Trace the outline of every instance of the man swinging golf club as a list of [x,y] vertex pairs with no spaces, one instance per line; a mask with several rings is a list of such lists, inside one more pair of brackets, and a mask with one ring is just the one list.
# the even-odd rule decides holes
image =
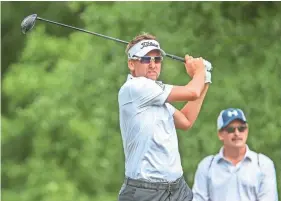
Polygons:
[[[120,118],[120,126],[125,157],[125,179],[123,184],[119,193],[119,201],[162,201],[167,200],[188,201],[192,200],[192,192],[184,178],[178,146],[178,141],[176,129],[180,129],[187,130],[191,128],[197,118],[209,85],[211,82],[211,66],[205,66],[202,58],[196,58],[186,55],[184,63],[187,73],[192,79],[186,86],[176,86],[165,84],[157,80],[161,71],[161,63],[165,54],[155,36],[148,34],[143,34],[134,38],[127,46],[126,52],[128,56],[128,67],[130,71],[126,81],[121,88],[118,95]],[[190,101],[179,111],[169,103],[178,102],[179,101]]]

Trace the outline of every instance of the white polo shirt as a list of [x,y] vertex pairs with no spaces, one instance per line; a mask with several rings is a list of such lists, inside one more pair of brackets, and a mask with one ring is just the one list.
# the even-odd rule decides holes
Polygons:
[[163,84],[160,82],[151,80],[144,77],[134,77],[129,74],[127,80],[121,88],[118,95],[120,118],[120,126],[122,137],[125,156],[125,176],[134,179],[148,180],[153,182],[168,181],[174,181],[183,175],[178,145],[178,141],[173,116],[175,109],[171,104],[165,102],[172,89],[172,85]]
[[250,150],[247,145],[247,150],[244,159],[235,166],[224,158],[223,153],[223,147],[217,155],[204,158],[199,164],[195,176],[193,191],[193,201],[278,201],[276,178],[276,175],[274,165],[271,159],[262,154],[258,154]]

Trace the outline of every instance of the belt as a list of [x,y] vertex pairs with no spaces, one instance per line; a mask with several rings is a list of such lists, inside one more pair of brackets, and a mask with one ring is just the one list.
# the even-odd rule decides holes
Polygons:
[[141,188],[153,189],[158,190],[170,190],[168,191],[179,189],[180,187],[181,182],[185,179],[184,178],[183,176],[181,177],[175,181],[171,182],[152,182],[141,180],[133,179],[129,178],[125,178],[125,179],[124,183],[130,186]]

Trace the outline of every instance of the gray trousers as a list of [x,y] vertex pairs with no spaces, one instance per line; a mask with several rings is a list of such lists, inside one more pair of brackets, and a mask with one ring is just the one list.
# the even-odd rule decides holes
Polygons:
[[126,178],[123,184],[119,193],[119,201],[191,201],[193,197],[192,191],[189,187],[185,181],[183,176],[174,182],[169,183],[155,182],[149,182],[140,180],[136,180],[128,178]]

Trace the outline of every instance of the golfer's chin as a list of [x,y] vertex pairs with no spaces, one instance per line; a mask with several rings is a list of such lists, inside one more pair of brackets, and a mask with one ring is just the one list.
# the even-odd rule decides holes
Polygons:
[[157,80],[158,76],[158,74],[156,73],[148,73],[146,76],[147,78],[153,80]]

